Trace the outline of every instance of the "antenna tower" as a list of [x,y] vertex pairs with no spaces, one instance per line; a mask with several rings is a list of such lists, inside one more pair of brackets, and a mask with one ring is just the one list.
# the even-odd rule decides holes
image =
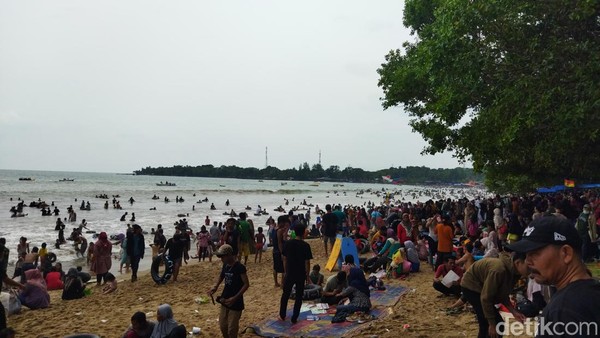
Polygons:
[[268,166],[268,147],[265,147],[265,168],[269,167]]
[[321,150],[319,150],[319,158],[318,162],[321,167]]

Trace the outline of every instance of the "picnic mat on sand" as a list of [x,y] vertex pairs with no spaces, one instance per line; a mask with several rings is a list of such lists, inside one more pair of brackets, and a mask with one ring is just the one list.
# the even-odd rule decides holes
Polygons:
[[[254,333],[260,336],[267,337],[283,337],[294,336],[317,337],[340,337],[354,332],[359,330],[364,326],[369,325],[369,322],[361,323],[356,322],[330,323],[335,313],[335,307],[330,307],[325,313],[313,314],[319,310],[312,312],[315,308],[312,304],[305,302],[302,309],[296,324],[292,325],[291,321],[293,301],[290,301],[286,321],[281,321],[276,314],[269,318],[248,327],[245,332]],[[373,307],[370,313],[376,319],[384,318],[393,312],[391,306],[395,305],[399,300],[402,294],[409,290],[401,286],[386,286],[386,291],[371,291],[371,300]],[[308,318],[313,319],[316,317],[320,320],[308,320]]]

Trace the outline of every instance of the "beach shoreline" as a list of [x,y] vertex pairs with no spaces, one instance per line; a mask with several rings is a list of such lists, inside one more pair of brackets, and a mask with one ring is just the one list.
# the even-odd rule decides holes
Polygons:
[[[178,283],[170,281],[164,285],[156,285],[147,272],[141,273],[138,281],[133,283],[117,274],[118,288],[115,294],[101,295],[99,287],[88,285],[93,294],[82,299],[67,301],[60,300],[61,291],[51,291],[51,305],[48,309],[36,310],[23,309],[21,314],[10,316],[8,322],[22,337],[55,338],[78,332],[92,333],[108,338],[120,337],[129,324],[129,319],[134,312],[141,311],[154,320],[157,306],[166,302],[172,305],[175,319],[186,326],[189,332],[193,326],[202,328],[201,337],[221,337],[218,325],[219,304],[213,306],[206,293],[214,284],[222,265],[219,259],[213,259],[213,263],[195,262],[182,266]],[[384,279],[385,284],[405,286],[409,290],[392,309],[393,313],[384,319],[372,321],[348,337],[424,337],[469,337],[475,335],[478,326],[474,314],[467,312],[452,316],[446,314],[444,309],[456,301],[454,297],[440,297],[431,286],[434,274],[432,268],[426,264],[421,264],[421,272],[411,274],[407,279]],[[268,251],[263,254],[262,263],[254,263],[254,256],[250,255],[247,266],[250,288],[244,296],[245,305],[240,324],[240,331],[267,318],[276,318],[282,289],[274,287],[272,268],[272,252]],[[324,254],[323,243],[320,239],[309,239],[314,258],[310,263],[325,266],[327,260]],[[335,273],[322,269],[322,273],[327,277]],[[255,337],[255,334],[245,333],[240,337]],[[201,297],[208,302],[201,302]],[[222,291],[222,285],[217,294]]]

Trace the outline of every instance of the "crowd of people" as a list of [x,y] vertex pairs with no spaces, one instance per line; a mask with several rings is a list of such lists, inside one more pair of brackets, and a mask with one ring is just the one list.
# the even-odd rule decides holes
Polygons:
[[[168,254],[173,262],[172,282],[177,282],[180,265],[191,259],[212,261],[213,254],[222,260],[222,268],[214,286],[207,292],[211,297],[223,285],[222,294],[215,299],[220,305],[219,324],[223,337],[237,337],[244,304],[243,295],[250,286],[247,273],[248,256],[255,254],[255,262],[261,263],[263,250],[272,246],[274,286],[281,287],[279,319],[285,321],[288,317],[287,305],[292,293],[296,294],[290,320],[294,325],[298,320],[305,284],[322,285],[321,302],[337,306],[333,322],[340,322],[355,314],[368,314],[372,306],[370,299],[371,290],[378,287],[377,282],[367,278],[365,274],[383,272],[391,278],[401,278],[430,266],[434,272],[433,289],[444,295],[457,297],[456,303],[447,310],[450,315],[469,307],[475,313],[479,326],[478,337],[499,337],[498,324],[503,321],[495,305],[501,304],[518,320],[539,315],[552,322],[600,322],[600,316],[594,304],[600,300],[600,285],[592,276],[584,263],[599,260],[598,237],[600,202],[594,190],[568,194],[512,196],[454,200],[444,199],[416,203],[396,201],[393,193],[385,195],[386,203],[357,206],[326,205],[324,210],[315,207],[316,220],[312,225],[310,211],[296,214],[292,211],[276,218],[269,217],[264,227],[256,227],[246,212],[240,212],[237,219],[230,216],[225,222],[211,221],[208,216],[198,232],[193,231],[185,218],[176,222],[173,235],[167,239],[162,224],[152,231],[152,255]],[[16,252],[22,259],[17,271],[22,278],[18,283],[5,275],[8,252],[0,240],[4,283],[21,289],[19,296],[22,305],[35,309],[47,307],[50,301],[48,290],[63,289],[63,300],[83,298],[91,275],[73,268],[64,273],[59,262],[52,266],[45,246],[30,250],[26,238],[22,238]],[[102,231],[86,250],[90,269],[105,294],[117,290],[116,277],[111,273],[113,245],[120,245],[119,272],[131,272],[131,282],[136,282],[140,262],[144,257],[146,243],[141,226],[133,223],[122,237],[112,238]],[[184,337],[187,330],[173,319],[173,312],[167,303],[157,308],[157,322],[148,321],[142,312],[135,313],[124,337]],[[320,273],[320,266],[310,264],[314,258],[306,237],[321,238],[326,258],[331,253],[338,236],[353,238],[362,258],[356,263],[353,256],[347,256],[341,270],[326,277]],[[69,236],[81,248],[85,222]],[[65,229],[57,220],[57,230]]]

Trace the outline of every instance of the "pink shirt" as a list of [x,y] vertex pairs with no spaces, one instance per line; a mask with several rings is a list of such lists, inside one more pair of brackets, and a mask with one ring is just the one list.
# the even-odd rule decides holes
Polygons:
[[204,233],[200,232],[197,237],[198,242],[200,247],[208,247],[209,240],[210,236],[211,235],[207,232]]

